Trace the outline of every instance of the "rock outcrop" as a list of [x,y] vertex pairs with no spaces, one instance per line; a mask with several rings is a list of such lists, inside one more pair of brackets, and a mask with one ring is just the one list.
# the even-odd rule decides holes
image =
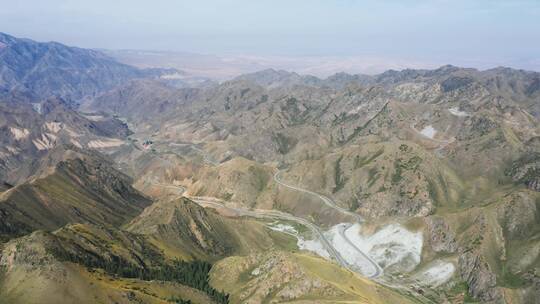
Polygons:
[[468,291],[470,295],[485,302],[494,303],[505,303],[503,299],[501,290],[496,286],[496,277],[489,265],[485,260],[483,256],[475,252],[472,251],[466,252],[460,255],[458,265],[461,278],[463,280],[468,284]]
[[445,222],[444,218],[433,216],[431,217],[426,217],[424,220],[427,226],[428,236],[431,247],[434,252],[441,253],[454,253],[458,250],[458,245],[456,241],[454,232],[450,229],[449,225]]
[[511,176],[514,181],[520,183],[524,184],[531,190],[540,192],[540,153],[536,152],[529,152],[517,160],[513,163],[511,168],[506,173]]

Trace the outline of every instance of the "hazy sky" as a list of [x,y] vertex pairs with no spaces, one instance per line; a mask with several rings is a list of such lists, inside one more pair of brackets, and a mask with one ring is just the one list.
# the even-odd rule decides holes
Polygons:
[[499,1],[495,0],[365,0],[136,0],[0,0],[0,31],[37,40],[56,40],[67,44],[85,47],[119,49],[151,49],[184,51],[211,54],[239,54],[313,56],[374,56],[437,60],[449,63],[488,62],[492,64],[513,62],[540,66],[540,0]]

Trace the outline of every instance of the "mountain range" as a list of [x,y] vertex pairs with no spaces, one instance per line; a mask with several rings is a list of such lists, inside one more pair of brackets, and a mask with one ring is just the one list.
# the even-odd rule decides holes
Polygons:
[[41,43],[0,33],[0,303],[472,303],[537,303],[540,295],[540,73],[501,67],[483,71],[447,65],[433,70],[390,70],[378,75],[355,75],[340,73],[323,78],[270,68],[224,81],[171,81],[177,74],[189,80],[189,73],[165,68],[141,69],[122,64],[98,51],[70,47],[57,43]]
[[59,43],[53,42],[42,43],[27,39],[19,39],[0,32],[0,92],[4,94],[11,91],[18,91],[37,96],[41,99],[53,96],[63,98],[71,102],[76,103],[87,97],[91,97],[133,79],[142,78],[158,78],[163,75],[168,75],[180,72],[173,69],[140,69],[120,63],[98,51],[73,47],[69,47]]

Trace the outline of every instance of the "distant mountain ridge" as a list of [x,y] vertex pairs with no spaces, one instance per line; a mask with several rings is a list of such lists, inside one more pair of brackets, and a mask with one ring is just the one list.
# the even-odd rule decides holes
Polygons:
[[29,92],[42,98],[49,97],[55,95],[71,101],[77,102],[86,97],[92,96],[121,84],[129,80],[139,78],[154,78],[169,74],[180,73],[173,69],[139,69],[116,61],[112,58],[98,51],[67,46],[56,42],[38,42],[28,39],[17,38],[0,32],[0,91],[18,91]]
[[472,68],[464,68],[451,65],[445,65],[433,70],[425,69],[388,70],[382,73],[373,75],[361,74],[352,74],[341,72],[324,78],[283,70],[267,69],[252,73],[244,74],[230,81],[247,81],[268,88],[298,85],[325,87],[340,89],[349,84],[376,85],[395,85],[403,82],[420,81],[439,81],[446,92],[471,83],[475,80],[486,84],[507,85],[512,82],[517,86],[513,87],[514,91],[519,90],[529,97],[537,96],[540,91],[540,73],[532,71],[503,67],[499,67],[486,70],[479,70]]

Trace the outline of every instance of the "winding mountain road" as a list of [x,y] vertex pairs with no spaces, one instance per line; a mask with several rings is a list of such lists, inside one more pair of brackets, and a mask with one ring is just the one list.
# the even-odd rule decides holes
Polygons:
[[[226,209],[235,213],[239,216],[245,216],[260,219],[283,220],[291,221],[307,227],[321,242],[326,251],[328,252],[332,259],[336,261],[339,265],[352,271],[355,271],[332,245],[330,241],[326,238],[320,228],[305,219],[294,216],[284,212],[272,210],[250,210],[243,208],[235,208],[226,206],[222,200],[212,197],[184,196],[203,207],[219,208]],[[153,183],[154,185],[166,188],[178,190],[178,195],[184,195],[185,187],[160,183]]]
[[333,201],[327,197],[312,191],[294,186],[286,183],[281,180],[280,175],[282,171],[280,170],[274,174],[274,181],[280,185],[290,189],[305,193],[316,197],[323,201],[324,204],[340,212],[348,215],[352,217],[360,223],[364,221],[361,216],[355,213],[345,209],[339,206]]
[[[360,224],[364,221],[361,216],[355,213],[345,209],[337,205],[334,201],[329,198],[325,196],[312,191],[288,184],[287,184],[281,180],[280,175],[281,171],[277,171],[274,176],[274,181],[280,185],[290,189],[305,193],[316,197],[323,201],[324,204],[342,213],[349,215],[356,219]],[[345,231],[351,227],[352,227],[352,223],[346,223],[345,227],[341,226],[337,229],[340,235],[347,243],[350,246],[361,256],[362,256],[367,265],[370,265],[372,269],[371,271],[362,271],[362,274],[370,278],[380,277],[383,273],[383,270],[378,263],[373,260],[370,256],[366,254],[354,244],[351,240],[347,238]],[[354,271],[360,271],[355,267],[350,265],[346,262],[348,266],[346,267]]]
[[[324,248],[339,265],[354,272],[359,272],[363,275],[369,278],[377,278],[383,274],[383,269],[370,257],[361,250],[350,240],[349,240],[344,232],[353,225],[349,223],[344,229],[338,231],[340,235],[351,248],[358,253],[364,261],[363,265],[367,265],[368,270],[364,269],[348,262],[332,244],[317,225],[307,220],[284,212],[273,210],[250,210],[243,208],[235,208],[226,206],[222,200],[216,198],[206,197],[186,196],[198,204],[204,207],[206,206],[224,208],[234,212],[241,216],[245,216],[262,219],[283,220],[292,221],[309,228],[312,232],[320,241]],[[314,196],[322,201],[325,205],[351,217],[361,224],[363,221],[362,216],[338,206],[334,201],[327,197],[312,191],[285,183],[280,177],[282,171],[278,170],[273,177],[274,181],[279,185],[287,188]],[[193,145],[190,145],[192,149],[202,154],[205,162],[215,166],[219,165],[219,163],[210,158],[205,151]],[[164,187],[178,189],[181,196],[186,189],[181,186],[169,185],[158,183],[154,184]]]
[[[356,245],[347,237],[346,232],[349,229],[354,225],[350,223],[346,223],[338,228],[338,232],[343,239],[348,243],[348,245],[355,249],[365,260],[366,261],[368,261],[372,268],[372,270],[371,274],[367,275],[369,278],[373,278],[381,276],[383,274],[383,270],[381,266],[368,255],[366,254]],[[366,272],[367,274],[367,271],[363,271]]]

